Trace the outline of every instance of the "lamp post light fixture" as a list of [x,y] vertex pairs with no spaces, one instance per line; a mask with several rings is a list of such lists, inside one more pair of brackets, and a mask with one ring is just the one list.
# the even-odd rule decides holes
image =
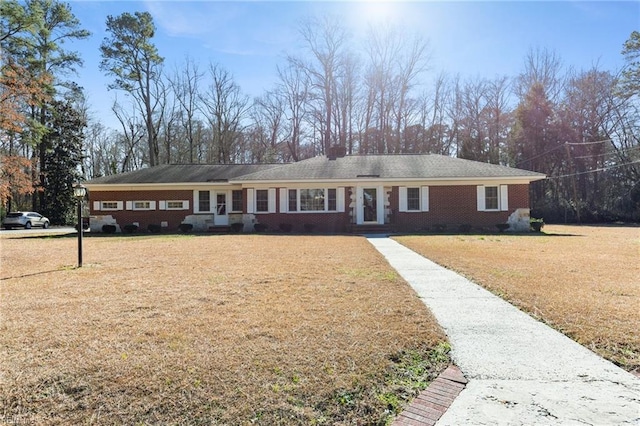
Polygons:
[[86,194],[86,187],[79,183],[73,186],[73,193],[77,200],[77,216],[78,222],[77,226],[78,234],[78,267],[82,267],[82,250],[83,228],[83,224],[82,211],[83,201]]

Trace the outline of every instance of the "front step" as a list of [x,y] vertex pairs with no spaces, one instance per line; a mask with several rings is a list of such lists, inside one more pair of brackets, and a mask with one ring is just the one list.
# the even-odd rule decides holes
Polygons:
[[394,232],[390,224],[364,224],[362,225],[352,225],[350,232],[356,234],[389,234]]
[[215,226],[209,226],[208,228],[208,232],[213,233],[217,233],[221,234],[228,233],[231,231],[231,227],[226,225],[217,225]]

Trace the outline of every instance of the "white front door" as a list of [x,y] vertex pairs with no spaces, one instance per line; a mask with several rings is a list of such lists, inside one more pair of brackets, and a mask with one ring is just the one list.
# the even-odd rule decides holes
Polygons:
[[217,226],[225,226],[229,224],[229,220],[227,210],[227,191],[223,192],[215,192],[215,203],[214,225]]
[[384,224],[384,210],[383,187],[363,186],[357,186],[356,219],[356,224]]

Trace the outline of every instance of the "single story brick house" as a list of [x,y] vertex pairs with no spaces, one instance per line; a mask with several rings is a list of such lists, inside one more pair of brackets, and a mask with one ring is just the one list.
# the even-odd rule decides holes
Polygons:
[[168,230],[176,230],[183,223],[193,224],[193,230],[204,231],[242,222],[244,232],[253,231],[256,223],[266,225],[269,230],[278,230],[282,224],[296,232],[312,229],[317,232],[334,233],[385,229],[391,231],[412,232],[444,227],[463,226],[493,228],[496,224],[509,222],[514,230],[528,229],[529,213],[529,184],[533,181],[544,179],[545,175],[525,170],[432,154],[402,154],[398,155],[352,155],[333,157],[317,157],[295,163],[256,165],[163,165],[131,172],[98,178],[86,183],[90,197],[91,230],[99,232],[104,224],[114,224],[119,229],[128,224],[135,224],[144,230],[152,223]]

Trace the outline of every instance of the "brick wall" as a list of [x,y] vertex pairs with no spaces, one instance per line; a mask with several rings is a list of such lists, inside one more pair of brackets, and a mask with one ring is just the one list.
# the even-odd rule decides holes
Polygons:
[[[114,217],[121,228],[126,225],[138,222],[140,230],[146,230],[149,224],[155,224],[159,225],[163,222],[167,222],[168,226],[166,229],[173,231],[177,230],[179,226],[187,215],[193,214],[193,191],[187,190],[179,190],[171,191],[163,190],[161,191],[92,191],[90,195],[90,201],[89,206],[91,215],[110,215]],[[189,201],[189,209],[181,210],[158,210],[158,202],[162,200],[175,201],[181,201],[185,200]],[[126,201],[156,201],[156,210],[142,211],[126,210]],[[123,210],[115,211],[106,211],[94,210],[94,201],[123,201]]]
[[[450,229],[462,225],[493,228],[497,223],[505,223],[510,215],[516,208],[529,208],[529,185],[509,185],[508,210],[495,212],[477,212],[476,185],[454,186],[429,186],[429,212],[399,212],[399,190],[397,186],[392,187],[390,200],[391,222],[396,230],[406,232],[420,231],[431,228],[435,225],[448,225]],[[140,229],[146,229],[149,224],[159,224],[164,221],[168,223],[168,230],[172,231],[176,230],[185,217],[193,214],[193,190],[182,190],[164,191],[92,191],[90,195],[90,207],[91,215],[112,215],[121,227],[138,221]],[[281,223],[291,224],[294,232],[304,232],[304,224],[314,224],[314,232],[327,233],[339,233],[347,231],[352,220],[349,207],[350,201],[350,188],[345,189],[345,212],[301,213],[256,213],[256,221],[268,225],[270,230],[278,230]],[[97,211],[93,209],[93,201],[122,201],[126,207],[126,201],[158,201],[163,200],[189,200],[189,210],[162,210],[142,211],[125,210],[115,211]],[[243,190],[243,198],[245,209],[247,205],[247,191]],[[280,191],[276,190],[276,207],[280,205],[279,199]],[[230,208],[231,199],[227,200]]]
[[393,188],[391,197],[392,223],[397,230],[407,232],[419,231],[431,228],[435,225],[444,225],[453,230],[460,225],[470,225],[474,227],[486,227],[491,228],[499,223],[505,223],[512,212],[518,208],[529,208],[529,198],[528,185],[508,185],[508,211],[485,212],[477,210],[477,188],[474,184],[464,186],[429,186],[429,212],[399,212],[399,190],[397,186]]

